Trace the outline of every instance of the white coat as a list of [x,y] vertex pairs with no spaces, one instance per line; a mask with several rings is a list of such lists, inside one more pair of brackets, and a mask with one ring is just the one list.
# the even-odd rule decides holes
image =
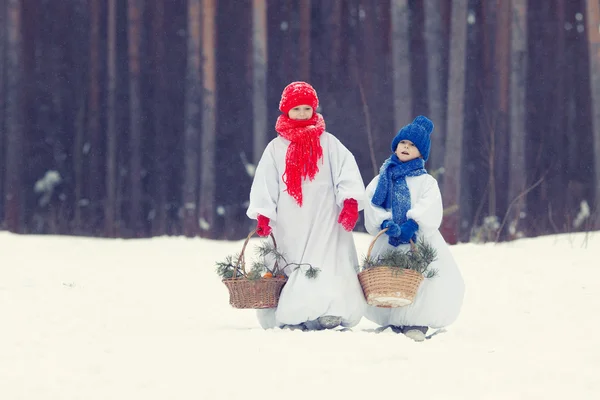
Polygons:
[[342,326],[355,326],[363,316],[366,303],[357,276],[358,259],[352,233],[345,230],[337,221],[345,199],[353,198],[359,203],[359,211],[364,205],[364,184],[354,157],[340,141],[327,131],[319,137],[324,156],[318,162],[319,171],[311,182],[308,178],[302,182],[303,202],[302,208],[286,191],[286,186],[282,179],[285,168],[285,157],[290,142],[279,135],[268,144],[257,166],[250,194],[250,200],[247,216],[255,220],[259,213],[269,218],[278,249],[289,263],[307,263],[320,270],[318,277],[311,279],[305,276],[306,267],[288,266],[285,271],[289,278],[283,289],[276,309],[258,310],[258,318],[262,328],[271,328],[288,324],[296,325],[326,315],[342,317]]
[[[435,328],[441,328],[454,322],[458,316],[462,305],[465,290],[463,278],[446,242],[438,230],[442,222],[443,210],[441,194],[436,180],[429,173],[413,177],[405,177],[411,199],[411,209],[407,212],[406,219],[413,219],[418,224],[417,239],[427,241],[437,252],[437,259],[430,264],[430,268],[438,270],[437,276],[423,279],[413,303],[407,306],[392,308],[382,308],[367,306],[365,317],[382,326],[392,325],[399,326],[425,326]],[[391,209],[385,209],[370,203],[375,191],[380,177],[376,176],[367,187],[366,192],[367,201],[365,207],[365,227],[370,234],[376,236],[381,230],[381,225],[384,220],[392,219]],[[394,248],[388,241],[389,235],[383,234],[376,240],[371,253],[372,258]],[[395,248],[404,251],[408,250],[409,245],[405,244]]]

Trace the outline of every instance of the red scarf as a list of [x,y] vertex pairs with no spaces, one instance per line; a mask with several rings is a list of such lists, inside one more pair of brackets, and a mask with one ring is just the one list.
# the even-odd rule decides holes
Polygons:
[[307,120],[292,120],[288,116],[283,114],[278,117],[275,128],[280,135],[291,142],[286,153],[286,167],[282,178],[287,187],[288,194],[294,198],[299,206],[302,206],[303,199],[302,192],[302,181],[307,178],[312,181],[319,170],[317,163],[323,156],[323,152],[320,142],[320,136],[325,130],[325,123],[321,114],[314,113],[313,117]]

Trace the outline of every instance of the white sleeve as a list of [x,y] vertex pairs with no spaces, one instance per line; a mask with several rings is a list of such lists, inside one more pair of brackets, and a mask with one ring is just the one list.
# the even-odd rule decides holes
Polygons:
[[335,190],[336,203],[339,207],[343,206],[344,200],[351,198],[357,200],[359,210],[364,209],[365,197],[365,189],[361,174],[353,154],[336,138],[330,134],[329,149],[329,154],[331,165],[332,177]]
[[379,176],[378,174],[369,184],[366,189],[366,202],[364,210],[365,222],[365,227],[368,233],[372,235],[377,235],[381,230],[381,225],[385,220],[392,219],[392,211],[373,204],[371,200],[377,187]]
[[442,199],[438,184],[434,178],[429,176],[429,179],[424,183],[424,187],[419,198],[413,203],[411,208],[407,213],[407,218],[415,220],[418,224],[420,229],[423,233],[427,234],[434,230],[438,230],[441,224],[443,215],[443,210]]
[[279,175],[273,153],[273,141],[266,148],[257,166],[251,188],[249,205],[246,215],[252,219],[257,219],[258,214],[264,215],[274,222],[276,220],[277,212],[277,204],[279,196]]

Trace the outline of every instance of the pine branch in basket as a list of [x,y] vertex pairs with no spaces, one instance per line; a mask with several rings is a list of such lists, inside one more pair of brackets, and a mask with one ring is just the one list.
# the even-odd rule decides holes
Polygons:
[[[305,276],[312,279],[317,278],[321,269],[316,268],[309,264],[288,263],[283,253],[279,252],[273,243],[264,241],[257,247],[256,252],[260,259],[252,264],[250,271],[244,274],[240,264],[238,267],[235,278],[245,278],[249,280],[257,280],[266,277],[286,277],[283,271],[287,266],[294,265],[298,268],[304,264],[309,267],[305,273]],[[216,263],[217,269],[217,274],[223,279],[229,279],[234,278],[235,264],[240,258],[239,253],[234,256],[228,255],[224,261]],[[271,269],[266,261],[267,257],[275,260],[274,265]]]
[[[217,273],[220,276],[224,279],[230,279],[234,277],[235,266],[235,262],[239,259],[239,254],[234,255],[230,255],[226,257],[224,261],[216,263],[216,267]],[[238,278],[242,277],[243,275],[241,268],[238,268],[235,277]]]
[[434,248],[424,241],[418,241],[415,245],[413,249],[406,251],[395,249],[390,250],[374,258],[366,255],[363,260],[362,265],[359,270],[364,271],[365,269],[382,266],[386,266],[398,269],[398,273],[405,269],[413,270],[422,274],[427,278],[434,278],[437,274],[437,270],[428,267],[437,258],[437,254]]

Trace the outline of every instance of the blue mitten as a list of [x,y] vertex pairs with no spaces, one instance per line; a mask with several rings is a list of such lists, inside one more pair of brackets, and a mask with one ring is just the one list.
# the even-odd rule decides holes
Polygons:
[[400,240],[404,243],[409,243],[410,240],[416,241],[416,233],[419,228],[418,224],[411,218],[400,226],[401,232],[399,236]]
[[397,237],[401,234],[401,229],[399,225],[395,223],[391,220],[385,220],[381,225],[381,229],[385,229],[385,228],[389,229],[384,233],[391,237]]

